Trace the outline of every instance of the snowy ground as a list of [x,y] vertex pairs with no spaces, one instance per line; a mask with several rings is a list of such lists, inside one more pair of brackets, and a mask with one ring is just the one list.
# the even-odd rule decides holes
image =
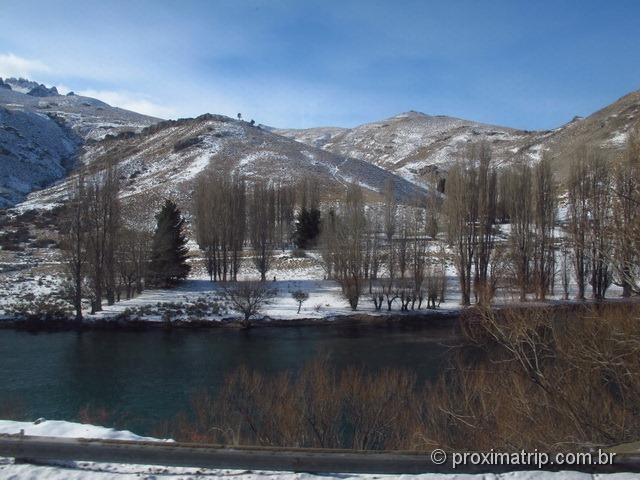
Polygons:
[[[312,319],[328,319],[353,314],[337,282],[325,279],[326,275],[318,252],[309,252],[304,258],[297,258],[289,251],[275,253],[272,268],[267,275],[268,283],[276,293],[255,320],[261,318],[279,320]],[[135,298],[118,302],[111,306],[104,305],[104,310],[94,315],[85,314],[87,320],[105,320],[117,318],[140,321],[220,321],[240,318],[225,298],[222,286],[209,280],[198,257],[199,252],[193,250],[192,276],[175,289],[147,290]],[[61,275],[54,273],[60,269],[59,259],[55,257],[55,251],[45,251],[46,255],[40,252],[37,262],[30,254],[21,258],[13,256],[10,262],[2,263],[8,270],[0,274],[0,317],[11,318],[11,310],[15,305],[39,301],[52,302],[56,292],[62,287],[63,279]],[[449,264],[447,271],[447,285],[446,300],[439,306],[439,311],[455,311],[459,309],[460,291],[455,268]],[[356,313],[370,315],[387,315],[386,303],[381,311],[376,311],[366,287]],[[504,287],[498,290],[495,301],[496,305],[518,301],[518,291]],[[260,277],[247,256],[242,265],[240,280],[254,280]],[[291,293],[298,290],[306,291],[310,296],[297,313],[298,306]],[[609,299],[620,296],[620,288],[613,286],[608,291]],[[548,296],[549,300],[561,299],[561,286],[556,284],[556,296]],[[392,309],[393,314],[402,314],[397,300]],[[571,298],[575,292],[575,286],[571,285]],[[43,309],[42,304],[33,308]],[[428,312],[423,305],[422,312]]]
[[[81,480],[92,479],[104,480],[155,479],[212,479],[216,478],[240,480],[296,480],[347,479],[370,480],[376,479],[431,480],[536,480],[550,479],[587,480],[597,479],[610,480],[631,480],[637,478],[637,474],[627,473],[593,475],[574,472],[545,472],[535,471],[477,475],[463,474],[380,475],[340,474],[318,475],[303,473],[205,469],[87,462],[52,462],[36,465],[21,463],[16,464],[12,458],[0,458],[0,478],[15,479]],[[117,431],[109,428],[68,422],[43,420],[36,424],[27,422],[19,422],[0,420],[0,434],[19,434],[21,430],[27,435],[53,436],[77,438],[94,438],[128,440],[158,440],[150,438],[138,436],[128,431]]]

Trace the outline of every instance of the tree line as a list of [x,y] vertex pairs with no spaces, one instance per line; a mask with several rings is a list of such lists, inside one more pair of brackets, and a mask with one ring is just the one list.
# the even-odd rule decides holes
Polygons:
[[145,287],[154,286],[166,287],[187,276],[190,267],[187,261],[188,252],[184,218],[174,202],[167,200],[156,216],[156,231],[149,231],[127,223],[119,195],[120,187],[117,169],[111,163],[104,173],[93,176],[89,181],[82,174],[76,179],[59,223],[63,261],[69,280],[67,287],[69,298],[75,311],[76,320],[83,320],[83,299],[89,300],[91,314],[101,311],[105,300],[109,306],[124,298],[129,299],[142,292]]
[[[498,169],[487,141],[470,144],[464,157],[451,166],[444,184],[444,194],[432,192],[400,205],[393,180],[386,183],[379,202],[367,202],[362,187],[348,183],[341,198],[321,203],[319,186],[309,181],[293,184],[248,180],[237,174],[207,168],[196,180],[191,208],[193,232],[211,282],[236,282],[247,252],[262,281],[268,280],[276,250],[318,248],[327,279],[336,280],[351,308],[356,311],[365,295],[377,310],[435,308],[447,299],[447,265],[455,267],[462,305],[490,305],[499,289],[516,290],[520,302],[532,296],[542,301],[559,291],[568,300],[572,283],[576,286],[576,298],[604,298],[612,283],[621,286],[624,296],[639,294],[640,262],[640,134],[637,129],[630,136],[622,159],[595,147],[581,146],[565,159],[569,163],[568,174],[562,181],[556,176],[552,159],[545,155],[536,163],[521,157]],[[188,275],[185,221],[175,203],[167,201],[158,215],[154,234],[127,223],[120,200],[117,169],[110,165],[103,173],[87,181],[79,176],[61,222],[65,262],[71,278],[70,293],[77,317],[81,318],[82,298],[90,299],[92,313],[124,297],[129,298],[149,285],[170,286]]]
[[[500,284],[517,286],[519,301],[525,301],[530,294],[541,300],[556,292],[559,281],[563,298],[569,299],[572,280],[576,286],[575,299],[584,300],[589,288],[592,299],[603,299],[612,284],[620,286],[624,297],[638,293],[640,237],[640,135],[637,128],[630,136],[622,159],[594,146],[579,146],[564,160],[569,162],[568,175],[561,181],[555,176],[551,158],[544,156],[536,164],[519,158],[509,166],[497,169],[492,161],[490,148],[486,143],[472,144],[465,159],[456,163],[448,173],[443,207],[447,224],[447,240],[451,248],[460,286],[462,305],[470,305],[472,294],[479,305],[491,303]],[[500,223],[508,224],[505,241],[498,241]]]
[[630,136],[622,159],[594,146],[577,147],[567,159],[570,173],[561,181],[555,173],[552,159],[545,155],[537,162],[518,157],[505,167],[497,168],[489,144],[483,141],[469,145],[466,155],[452,166],[447,176],[444,196],[431,195],[402,206],[397,205],[392,182],[386,185],[381,205],[365,204],[362,190],[356,185],[348,185],[342,202],[327,210],[322,221],[321,252],[327,276],[338,281],[352,309],[356,310],[363,295],[367,294],[377,310],[397,303],[402,311],[422,307],[424,301],[429,309],[445,301],[447,263],[455,267],[462,305],[489,305],[500,287],[510,292],[515,288],[519,301],[526,301],[531,295],[540,301],[559,292],[567,300],[570,296],[572,283],[576,286],[575,299],[584,300],[588,293],[596,300],[603,299],[612,284],[620,286],[624,297],[640,293],[640,132],[636,129]]
[[242,251],[249,246],[253,264],[264,282],[272,266],[273,255],[277,249],[284,250],[294,245],[300,248],[312,247],[320,231],[319,187],[307,181],[295,185],[258,181],[250,183],[237,174],[209,169],[202,173],[197,180],[193,197],[194,226],[197,243],[204,256],[206,268],[211,281],[236,281],[242,265]]

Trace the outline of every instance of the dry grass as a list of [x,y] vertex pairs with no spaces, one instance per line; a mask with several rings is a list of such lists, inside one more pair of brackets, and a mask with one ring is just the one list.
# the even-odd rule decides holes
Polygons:
[[353,367],[338,371],[322,361],[311,362],[296,376],[285,374],[267,376],[241,368],[228,377],[221,391],[215,396],[205,393],[194,396],[190,415],[182,414],[156,433],[181,440],[232,444],[327,448],[424,450],[436,447],[474,450],[536,448],[550,450],[570,449],[632,441],[640,438],[640,327],[638,306],[615,306],[583,308],[573,311],[570,319],[560,320],[551,311],[540,309],[503,310],[499,312],[474,310],[462,322],[466,345],[454,352],[454,371],[435,382],[420,387],[410,373],[389,369],[372,374]]

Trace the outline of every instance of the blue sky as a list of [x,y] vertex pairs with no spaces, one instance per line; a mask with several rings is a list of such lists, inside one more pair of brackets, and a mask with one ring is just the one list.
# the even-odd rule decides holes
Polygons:
[[353,126],[411,110],[449,115],[524,129],[551,129],[578,115],[587,115],[640,86],[640,2],[636,1],[378,1],[286,0],[242,1],[58,1],[0,0],[0,76],[21,75],[100,98],[109,103],[167,118],[193,116],[206,112],[233,115],[240,111],[245,118],[278,127]]

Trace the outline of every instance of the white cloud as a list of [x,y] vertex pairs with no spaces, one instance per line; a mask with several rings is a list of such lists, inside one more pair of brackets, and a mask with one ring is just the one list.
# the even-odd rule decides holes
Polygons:
[[76,92],[80,95],[95,98],[103,101],[109,104],[109,105],[160,118],[171,118],[175,116],[175,111],[173,108],[157,104],[149,100],[142,95],[126,91],[96,90],[89,89]]
[[31,60],[17,56],[12,53],[0,53],[0,77],[30,77],[33,73],[44,72],[49,72],[50,68],[43,63],[37,60]]

